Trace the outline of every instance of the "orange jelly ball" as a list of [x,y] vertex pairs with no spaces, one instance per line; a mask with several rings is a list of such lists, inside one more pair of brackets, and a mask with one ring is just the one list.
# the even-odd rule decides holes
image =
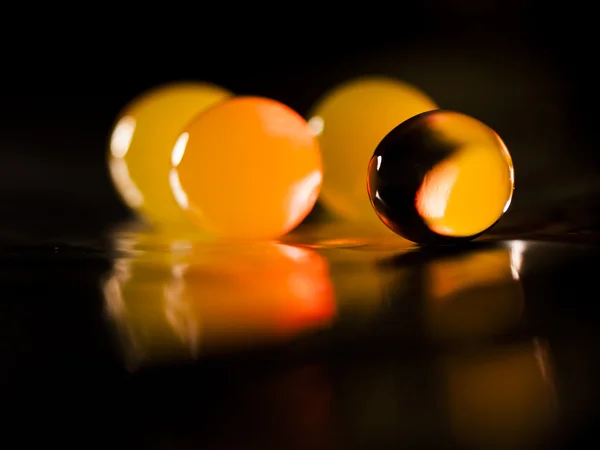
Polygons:
[[288,107],[274,100],[258,97],[236,97],[220,103],[201,114],[183,130],[173,148],[172,155],[171,188],[178,203],[193,222],[217,238],[239,240],[255,240],[276,238],[292,230],[308,215],[317,200],[322,182],[322,163],[318,143],[305,119]]

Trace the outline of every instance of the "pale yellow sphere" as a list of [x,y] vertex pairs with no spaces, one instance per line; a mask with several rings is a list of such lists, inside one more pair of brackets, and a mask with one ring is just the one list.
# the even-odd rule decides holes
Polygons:
[[322,152],[324,176],[320,199],[324,206],[337,216],[381,231],[385,228],[372,209],[366,187],[366,178],[368,165],[375,149],[385,135],[402,122],[422,112],[438,109],[436,103],[426,94],[412,85],[392,78],[376,76],[356,78],[338,86],[329,92],[316,103],[308,116],[309,124],[318,138]]
[[181,132],[190,121],[214,105],[232,96],[231,92],[223,88],[212,84],[200,82],[181,82],[161,86],[144,93],[127,105],[119,115],[112,132],[109,147],[109,167],[112,179],[119,193],[126,204],[156,227],[168,229],[191,226],[173,196],[169,180],[171,165],[171,151]]

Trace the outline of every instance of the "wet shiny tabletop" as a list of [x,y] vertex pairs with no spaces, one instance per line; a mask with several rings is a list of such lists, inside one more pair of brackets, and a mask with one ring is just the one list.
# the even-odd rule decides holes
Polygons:
[[597,310],[594,299],[599,242],[593,232],[500,236],[494,234],[465,246],[426,250],[389,237],[369,237],[335,226],[308,226],[278,242],[233,245],[201,243],[192,237],[158,234],[130,224],[113,229],[104,240],[5,243],[1,257],[3,296],[1,304],[2,403],[13,421],[31,432],[18,434],[21,445],[43,428],[47,441],[118,448],[162,449],[183,448],[238,449],[537,448],[571,448],[581,439],[594,439],[600,369]]

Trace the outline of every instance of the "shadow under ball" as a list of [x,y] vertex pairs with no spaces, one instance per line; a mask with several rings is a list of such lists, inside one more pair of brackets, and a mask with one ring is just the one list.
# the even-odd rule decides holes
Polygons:
[[495,131],[475,118],[453,111],[436,110],[423,113],[409,119],[396,127],[384,137],[377,147],[368,165],[367,180],[368,195],[375,212],[384,224],[397,234],[418,244],[425,245],[459,242],[473,239],[485,232],[498,222],[510,205],[514,188],[514,172],[512,159],[504,143]]

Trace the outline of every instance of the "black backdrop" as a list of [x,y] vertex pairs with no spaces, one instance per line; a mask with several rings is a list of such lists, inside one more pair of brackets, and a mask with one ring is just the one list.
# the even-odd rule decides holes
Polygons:
[[332,5],[301,3],[274,4],[270,6],[225,4],[150,4],[143,6],[91,4],[85,9],[38,11],[34,22],[31,15],[4,14],[0,90],[0,214],[5,237],[55,229],[68,233],[100,228],[128,214],[110,184],[105,165],[106,143],[115,115],[129,100],[154,85],[174,80],[193,79],[215,82],[241,94],[265,95],[283,101],[303,114],[328,88],[350,77],[372,73],[392,74],[421,87],[443,107],[468,113],[491,125],[504,139],[512,153],[516,166],[517,191],[509,217],[532,221],[551,205],[589,221],[596,204],[599,168],[597,126],[593,112],[597,97],[590,48],[594,31],[591,12],[568,5],[554,7],[531,1],[426,1],[410,3]]

